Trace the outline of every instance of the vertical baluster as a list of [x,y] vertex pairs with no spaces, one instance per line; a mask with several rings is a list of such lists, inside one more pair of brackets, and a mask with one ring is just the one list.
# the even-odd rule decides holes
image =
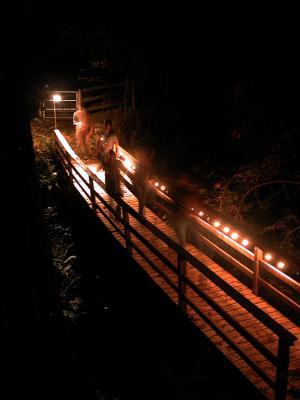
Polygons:
[[262,260],[263,256],[263,252],[260,248],[256,247],[254,249],[254,268],[252,286],[253,294],[258,295],[259,291],[259,285],[260,265],[260,261]]
[[96,202],[94,186],[94,181],[92,177],[90,175],[89,177],[89,181],[90,197],[93,211],[96,212]]
[[129,219],[128,212],[122,207],[123,214],[124,232],[125,234],[126,248],[129,254],[132,255],[131,237],[130,230],[128,229],[129,225]]
[[287,341],[282,338],[279,338],[278,346],[277,359],[276,379],[275,384],[275,400],[285,400],[287,395],[288,376],[289,362],[290,349],[290,345]]
[[186,276],[186,260],[184,260],[181,252],[180,249],[177,252],[177,260],[178,280],[178,300],[180,309],[184,312],[188,311],[187,310],[187,306],[184,297],[186,294],[186,284],[183,278]]

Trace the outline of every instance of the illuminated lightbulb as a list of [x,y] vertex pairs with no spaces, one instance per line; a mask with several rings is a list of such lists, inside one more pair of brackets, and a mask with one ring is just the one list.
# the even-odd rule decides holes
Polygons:
[[212,224],[216,227],[219,227],[221,225],[219,221],[216,221]]
[[272,259],[272,255],[268,253],[267,253],[264,258],[268,261],[270,261]]
[[62,99],[60,95],[56,94],[54,95],[53,96],[53,101],[56,102],[60,102]]
[[249,242],[247,239],[244,239],[242,242],[243,246],[246,246],[244,247],[248,246]]
[[204,214],[203,210],[202,212],[201,210],[199,213],[199,216],[203,216]]
[[159,182],[155,182],[155,187],[158,187],[159,186]]
[[226,225],[223,230],[224,233],[228,233],[230,230]]
[[162,192],[163,191],[165,190],[165,186],[163,184],[161,187]]
[[131,164],[130,160],[125,158],[124,163],[124,164],[128,170],[129,169],[132,167],[132,162]]
[[135,164],[134,166],[133,164],[132,169],[135,170],[136,168]]
[[191,211],[194,211],[194,208],[191,208]]
[[232,239],[236,240],[238,238],[238,234],[235,232],[231,235]]
[[280,261],[280,263],[279,261],[277,265],[278,267],[278,268],[282,269],[282,268],[286,267],[285,266],[284,262]]

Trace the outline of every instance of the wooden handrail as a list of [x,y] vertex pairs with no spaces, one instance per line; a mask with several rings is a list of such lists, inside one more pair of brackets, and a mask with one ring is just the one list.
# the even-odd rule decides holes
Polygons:
[[[274,390],[276,400],[284,400],[287,386],[287,374],[289,362],[289,349],[298,338],[248,299],[216,273],[141,215],[136,211],[121,197],[113,195],[109,195],[123,210],[124,233],[118,226],[105,212],[97,202],[97,198],[103,206],[115,215],[115,211],[110,205],[95,189],[95,183],[105,192],[105,184],[93,172],[89,170],[79,158],[74,156],[71,150],[65,149],[57,136],[56,141],[58,149],[58,155],[71,180],[79,185],[84,194],[89,198],[94,212],[100,211],[122,236],[125,240],[127,249],[131,255],[133,249],[144,258],[155,271],[159,273],[169,286],[178,293],[178,303],[182,310],[186,311],[187,304],[206,321]],[[186,262],[202,273],[213,283],[222,290],[278,337],[278,351],[276,356],[263,345],[235,319],[209,296],[198,288],[186,275]],[[199,309],[187,295],[186,287],[190,288],[195,294],[201,298],[268,360],[277,368],[275,383],[234,343],[219,329],[217,325],[204,314]],[[137,221],[146,229],[163,242],[177,254],[177,267],[133,226],[130,224],[129,215]],[[252,271],[209,239],[202,235],[201,231],[195,230],[205,245],[210,246],[215,251],[236,266],[237,264],[249,276],[254,275]],[[172,281],[139,247],[131,238],[132,234],[177,277],[177,284]],[[130,190],[134,192],[133,186],[123,176],[122,181]],[[271,285],[266,282],[258,274],[257,281],[262,285]],[[265,267],[265,261],[257,259],[260,266]],[[298,291],[298,285],[293,282],[291,286]],[[243,255],[251,260],[250,256],[244,250]],[[192,227],[194,222],[193,218],[189,217]],[[290,282],[290,277],[286,282]]]
[[227,343],[228,343],[231,348],[262,378],[271,388],[275,388],[275,383],[252,361],[233,341],[228,338],[228,336],[224,334],[224,332],[215,325],[204,313],[199,310],[197,306],[186,297],[185,296],[185,300],[190,307],[198,314],[199,314],[204,321],[215,330],[218,335]]
[[264,312],[252,302],[244,297],[240,292],[227,283],[214,272],[208,268],[191,254],[184,249],[183,248],[183,253],[186,260],[189,262],[208,278],[242,306],[259,320],[265,324],[268,328],[279,336],[283,338],[291,345],[297,340],[296,336],[292,334],[280,324],[276,321],[271,318],[268,314]]
[[[164,233],[160,231],[157,227],[143,217],[130,206],[120,197],[112,195],[111,196],[124,210],[130,214],[145,227],[168,245],[172,249],[176,252],[182,252],[184,258],[223,290],[232,297],[240,304],[260,320],[263,321],[266,326],[279,336],[285,337],[292,344],[297,338],[266,314],[254,304],[247,299],[244,298],[240,293],[207,267],[192,255],[189,253],[177,243],[171,239]],[[84,169],[86,173],[88,173],[101,188],[105,190],[105,184],[82,163],[75,159],[74,162]],[[88,184],[84,177],[81,178]]]
[[[98,95],[86,97],[82,97],[81,99],[82,103],[86,103],[98,100],[104,100],[108,98],[108,95],[106,94],[98,94]],[[110,99],[116,97],[116,98],[120,98],[121,97],[120,93],[116,92],[112,93],[109,96]]]
[[[249,259],[249,260],[254,261],[254,254],[242,246],[236,243],[230,238],[220,232],[209,224],[199,218],[194,216],[190,219],[193,230],[198,231],[201,227],[228,245],[232,247],[241,254]],[[300,294],[300,283],[290,277],[269,264],[264,260],[260,260],[260,263],[263,269],[264,269],[273,275],[278,279],[295,290],[296,292]],[[260,277],[258,282],[270,290],[275,292],[282,297],[282,300],[286,302],[294,308],[296,307],[299,312],[300,310],[300,304],[291,299],[280,290],[267,282]],[[248,267],[230,255],[232,262],[244,273],[249,276],[253,273]],[[121,177],[123,184],[131,190],[135,195],[135,191],[133,187],[126,179]],[[167,199],[160,196],[160,204],[163,200],[165,203],[165,211],[170,203]],[[133,179],[133,174],[124,167],[123,171],[129,178]],[[152,187],[152,194],[157,195],[158,191]],[[128,156],[128,153],[122,148],[122,152]],[[134,159],[131,155],[130,159]],[[85,172],[90,173],[90,170]],[[224,250],[223,255],[225,256]]]
[[122,83],[109,84],[105,85],[100,85],[92,87],[89,87],[80,89],[82,93],[91,92],[91,91],[100,90],[111,88],[120,87],[124,86],[124,83],[120,82]]

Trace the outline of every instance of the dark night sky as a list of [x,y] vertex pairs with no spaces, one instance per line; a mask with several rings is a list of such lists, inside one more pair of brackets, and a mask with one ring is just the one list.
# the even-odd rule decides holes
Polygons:
[[51,6],[56,2],[51,2],[47,6],[38,4],[25,5],[20,21],[15,23],[16,38],[19,43],[25,42],[24,47],[32,59],[32,63],[26,60],[37,73],[39,69],[63,68],[71,68],[85,62],[84,58],[89,57],[89,47],[91,43],[99,43],[100,33],[104,32],[106,38],[122,40],[126,43],[127,49],[131,47],[137,49],[141,57],[148,59],[159,58],[164,54],[170,56],[172,61],[177,61],[178,67],[195,62],[198,57],[211,65],[223,58],[223,53],[228,54],[230,59],[232,52],[239,56],[245,51],[248,45],[248,34],[255,24],[255,8],[239,7],[201,6],[198,11],[194,5],[186,8],[173,4],[168,7],[156,6],[149,2],[138,6],[131,6],[123,4],[122,8],[116,6],[110,8],[106,2],[99,2],[91,6],[88,2],[78,4],[65,2]]
[[[134,52],[135,57],[152,66],[164,62],[163,58],[168,58],[170,66],[175,74],[193,82],[199,70],[208,78],[212,77],[222,80],[237,78],[245,69],[261,68],[266,73],[275,73],[278,79],[282,71],[299,64],[299,49],[292,44],[297,42],[296,17],[292,9],[274,6],[263,9],[253,1],[241,2],[207,2],[210,4],[185,5],[172,3],[164,5],[150,1],[137,5],[126,3],[110,5],[106,2],[50,2],[46,4],[30,2],[22,6],[17,18],[13,18],[10,28],[12,35],[20,47],[17,51],[23,51],[25,62],[31,74],[35,77],[43,76],[47,73],[65,76],[69,70],[69,75],[76,73],[79,66],[84,66],[91,56],[90,48],[99,46],[103,38],[120,42],[124,52]],[[9,46],[11,38],[8,34]]]
[[[46,3],[30,2],[20,6],[19,13],[12,18],[9,30],[5,32],[9,53],[9,58],[18,80],[23,76],[28,87],[42,86],[47,83],[60,87],[76,87],[79,68],[86,68],[93,57],[104,56],[116,59],[120,66],[119,76],[124,76],[132,69],[143,77],[149,98],[158,92],[163,82],[166,69],[168,69],[171,100],[182,108],[182,121],[199,112],[208,116],[204,126],[209,126],[212,120],[217,121],[228,118],[231,112],[235,86],[238,81],[242,81],[242,92],[240,117],[247,119],[249,112],[262,112],[266,115],[284,113],[283,122],[277,122],[284,126],[286,118],[290,120],[297,119],[299,85],[299,32],[295,10],[284,5],[261,6],[260,2],[251,1],[211,2],[207,4],[185,4],[145,2],[135,5],[125,2],[120,5],[100,2],[52,2]],[[185,112],[181,104],[188,104]]]

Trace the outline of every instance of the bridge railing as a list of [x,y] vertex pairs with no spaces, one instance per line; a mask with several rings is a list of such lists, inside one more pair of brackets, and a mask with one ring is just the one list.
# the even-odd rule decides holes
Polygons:
[[[264,289],[267,294],[273,296],[282,304],[286,305],[298,313],[300,313],[300,283],[288,275],[283,271],[266,261],[264,252],[257,246],[253,246],[252,250],[248,249],[245,245],[233,239],[222,231],[214,226],[215,221],[221,221],[224,228],[230,226],[230,232],[236,232],[234,228],[225,222],[219,217],[205,211],[205,216],[200,217],[194,210],[187,210],[187,215],[186,217],[189,221],[189,226],[191,241],[195,246],[207,253],[217,255],[221,263],[228,263],[237,269],[250,280],[250,284],[254,294],[265,296],[261,289]],[[173,203],[172,199],[164,193],[152,186],[152,195],[150,202],[164,214],[168,213],[170,205]],[[122,182],[132,193],[136,194],[135,189],[131,182],[135,173],[124,167],[123,174],[126,174],[126,178],[122,177]],[[137,162],[129,154],[131,162]],[[151,204],[147,205],[151,208]]]
[[[40,112],[43,118],[48,119],[52,119],[63,120],[72,120],[73,114],[76,110],[78,106],[78,91],[65,91],[59,90],[57,91],[44,91],[43,96],[41,103]],[[54,107],[53,95],[57,95],[57,94],[61,96],[61,101],[57,104],[55,108]]]
[[[84,197],[95,214],[101,213],[107,223],[112,226],[130,255],[137,254],[144,259],[147,263],[164,281],[172,291],[177,294],[177,303],[183,312],[187,313],[191,309],[222,338],[238,356],[246,362],[267,384],[274,391],[275,399],[280,400],[286,399],[288,379],[290,348],[298,338],[286,329],[230,285],[220,276],[209,268],[153,224],[137,212],[121,198],[109,195],[105,192],[105,185],[101,179],[85,166],[68,145],[59,131],[55,131],[57,155],[70,181]],[[244,326],[190,279],[187,272],[188,265],[196,269],[234,301],[249,312],[257,321],[267,328],[271,335],[277,338],[277,351],[271,350],[263,344]],[[210,318],[199,306],[197,299],[201,299],[242,337],[248,341],[263,358],[274,366],[275,372],[272,376],[266,373],[265,368],[256,363],[242,348],[219,327],[215,320]],[[137,224],[144,230],[165,244],[175,256],[172,260],[155,245],[149,235],[141,233],[141,230],[137,228]],[[121,218],[116,211],[116,204],[122,209]]]
[[[261,288],[265,288],[266,292],[273,296],[282,303],[287,305],[297,312],[300,312],[300,283],[272,265],[265,260],[263,251],[257,246],[251,251],[222,232],[214,227],[213,223],[209,223],[205,220],[192,213],[187,216],[189,221],[191,241],[197,247],[208,253],[214,253],[225,262],[229,263],[250,279],[253,292],[257,295],[261,294]],[[168,213],[168,208],[173,201],[165,195],[152,188],[157,193],[153,193],[152,202],[156,208],[160,208],[163,213]],[[127,179],[123,178],[122,182],[129,190],[135,193],[134,187]],[[124,168],[124,171],[132,180],[133,174]],[[218,217],[210,219],[215,220],[220,220]],[[149,204],[150,209],[152,204]]]
[[124,106],[124,83],[117,83],[113,84],[105,85],[100,85],[83,88],[78,90],[78,96],[80,105],[90,112],[94,112],[122,106]]

